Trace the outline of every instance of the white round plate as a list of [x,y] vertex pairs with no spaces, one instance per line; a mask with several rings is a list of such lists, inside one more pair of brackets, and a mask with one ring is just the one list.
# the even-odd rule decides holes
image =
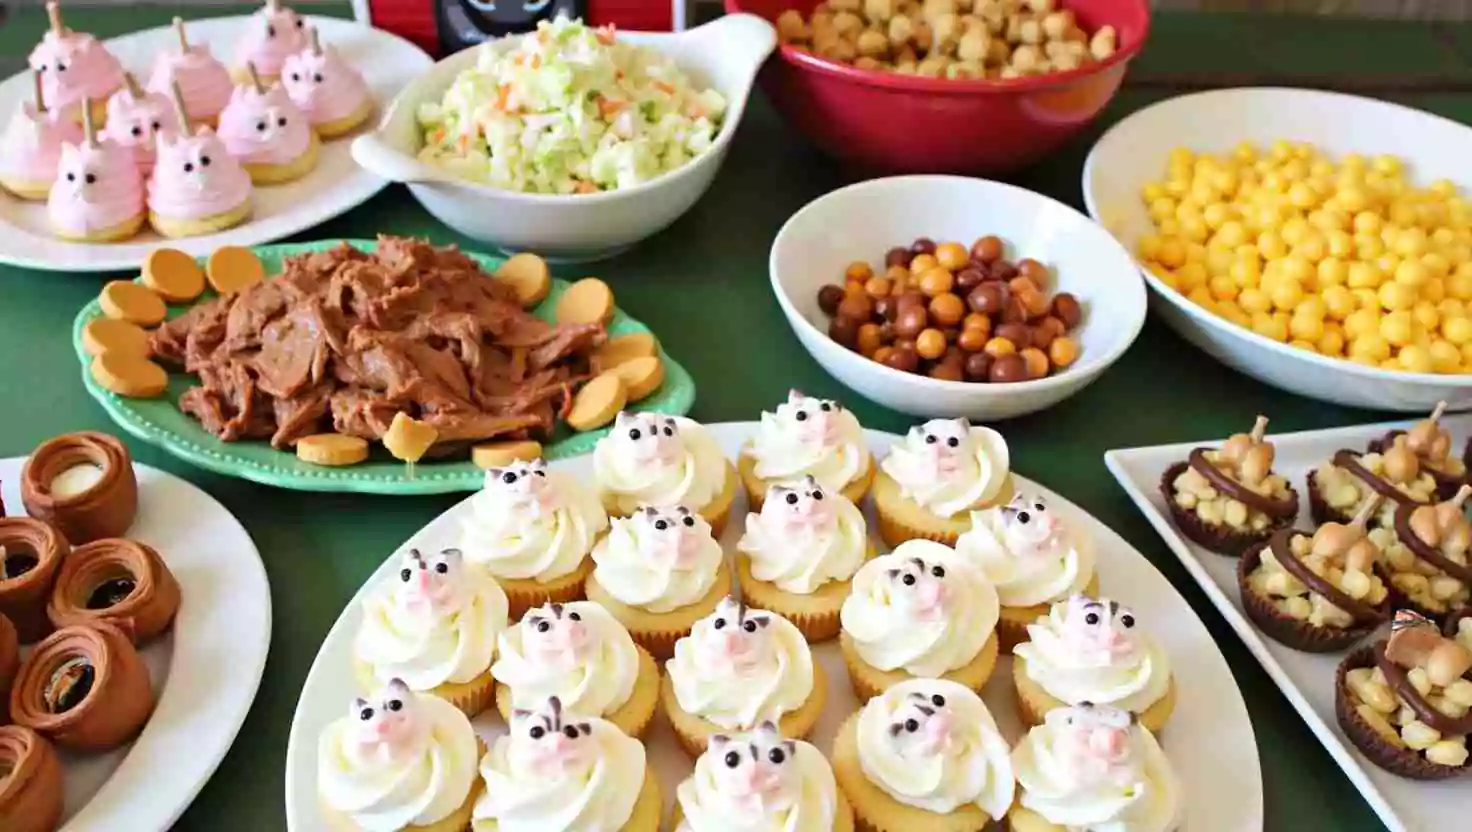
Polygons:
[[[119,830],[164,830],[174,823],[212,775],[233,742],[257,693],[270,644],[271,600],[266,574],[255,545],[239,522],[217,501],[190,483],[152,467],[135,463],[140,499],[138,519],[127,535],[157,549],[181,586],[182,602],[171,632],[142,650],[157,699],[156,710],[133,744],[96,756],[61,752],[65,775],[65,807],[61,832],[115,832]],[[24,514],[18,485],[25,457],[0,460],[4,505],[12,517]]]
[[[1265,820],[1258,749],[1246,707],[1226,662],[1200,620],[1170,583],[1139,553],[1107,527],[1050,490],[1017,475],[1017,488],[1042,494],[1069,523],[1096,541],[1103,592],[1131,607],[1170,656],[1178,688],[1176,709],[1161,739],[1183,782],[1188,811],[1179,828],[1193,832],[1261,832]],[[350,667],[352,642],[360,621],[359,602],[368,587],[387,577],[396,566],[397,551],[373,575],[334,624],[312,665],[295,713],[289,739],[285,785],[288,828],[302,832],[323,828],[316,790],[317,738],[324,726],[344,713],[356,692]],[[858,707],[835,642],[813,648],[830,681],[828,704],[810,739],[827,754],[840,723]],[[645,741],[668,803],[693,766],[663,719],[657,719]],[[1006,736],[1014,742],[1023,734],[1012,694],[1010,659],[1003,657],[983,696]],[[461,521],[471,508],[468,499],[449,509],[401,546],[434,549],[456,545]],[[751,422],[707,426],[728,457],[733,459],[757,427]],[[739,495],[722,542],[730,552],[744,528],[744,496]],[[552,468],[590,477],[591,455],[554,462]],[[489,739],[504,732],[494,709],[475,720],[478,731]],[[882,456],[899,436],[867,430],[868,443],[876,456]]]
[[[254,189],[254,214],[245,224],[219,233],[167,242],[193,256],[202,257],[225,245],[251,246],[278,240],[309,228],[352,209],[383,189],[388,183],[358,166],[350,154],[351,136],[324,142],[317,167],[297,182]],[[43,270],[96,272],[137,270],[148,253],[165,239],[150,230],[117,243],[72,243],[55,238],[49,230],[45,205],[0,194],[0,263]],[[405,84],[432,66],[432,60],[419,48],[398,36],[351,21],[308,15],[307,24],[318,27],[324,43],[333,47],[365,77],[381,112]],[[146,82],[155,54],[178,48],[172,28],[161,27],[108,40],[106,46],[142,82]],[[230,63],[237,39],[249,18],[236,16],[188,21],[187,30],[191,42],[208,44],[217,58]],[[33,92],[29,72],[10,77],[0,84],[0,119],[8,119]]]

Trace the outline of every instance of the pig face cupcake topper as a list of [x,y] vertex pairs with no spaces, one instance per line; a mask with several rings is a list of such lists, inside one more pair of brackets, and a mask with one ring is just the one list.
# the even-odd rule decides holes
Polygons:
[[419,716],[417,698],[402,680],[395,678],[388,682],[378,696],[371,700],[361,697],[353,698],[349,711],[352,722],[352,738],[365,756],[374,756],[388,761],[408,759],[416,755],[428,738],[429,725]]
[[1061,546],[1066,545],[1066,528],[1041,495],[1029,496],[1018,493],[1009,504],[998,507],[1002,520],[1004,540],[1009,549],[1025,556],[1040,557],[1054,557]]
[[1055,751],[1062,766],[1070,778],[1084,787],[1105,785],[1126,786],[1133,781],[1132,770],[1134,763],[1129,731],[1136,721],[1133,714],[1113,707],[1083,702],[1078,705],[1049,712],[1044,723],[1055,735]]
[[692,635],[698,642],[694,645],[697,662],[710,671],[741,674],[760,665],[771,654],[772,644],[769,630],[773,620],[771,615],[747,608],[745,604],[728,596],[720,603],[708,628],[697,629]]
[[735,477],[718,444],[702,426],[688,419],[657,414],[622,412],[616,418],[613,430],[597,443],[594,452],[594,473],[604,503],[610,514],[630,515],[641,505],[684,505],[708,517],[718,529],[723,526],[735,486]]
[[527,656],[565,670],[570,670],[585,663],[592,652],[598,647],[595,636],[584,622],[582,613],[578,609],[566,607],[559,603],[553,603],[527,613],[522,624],[522,646]]
[[536,707],[554,695],[568,708],[587,715],[608,717],[623,725],[622,717],[615,714],[628,703],[641,673],[642,658],[630,634],[600,604],[584,601],[565,603],[551,603],[530,609],[520,622],[503,633],[498,642],[498,657],[491,672],[504,687],[500,695],[503,706],[527,709]]
[[896,444],[881,465],[882,470],[897,483],[902,495],[937,518],[950,518],[980,506],[999,495],[1009,476],[1009,452],[1001,435],[990,429],[972,425],[964,418],[936,419],[911,428],[903,442]]
[[411,549],[402,556],[396,598],[403,608],[413,613],[428,616],[451,615],[461,609],[462,599],[459,591],[462,567],[462,559],[460,550],[451,548],[426,556],[417,549]]
[[803,477],[811,477],[831,492],[842,492],[854,500],[861,499],[872,478],[872,461],[858,420],[835,401],[807,396],[793,389],[774,413],[762,413],[760,426],[753,440],[742,452],[741,469],[748,492],[755,494],[757,504],[772,485],[795,485]]
[[743,738],[720,734],[712,736],[707,753],[721,760],[713,772],[716,783],[742,812],[764,813],[767,808],[791,804],[797,797],[802,782],[795,760],[797,745],[795,741],[783,738],[776,724],[771,721],[764,721]]
[[680,426],[676,419],[652,413],[623,411],[616,416],[614,429],[608,439],[625,454],[637,462],[659,465],[666,465],[676,463],[684,451],[680,439]]
[[513,763],[519,763],[530,771],[552,776],[583,772],[592,765],[596,754],[590,722],[565,719],[561,700],[554,696],[548,699],[544,708],[535,711],[519,709],[514,711],[509,756]]
[[787,533],[809,537],[817,535],[829,530],[836,520],[836,513],[833,508],[834,502],[813,476],[806,476],[794,487],[778,485],[772,487],[768,493],[768,501],[773,507],[763,506],[763,520],[770,513]]
[[558,510],[562,502],[547,476],[546,462],[540,458],[530,461],[517,461],[503,467],[497,467],[487,470],[485,478],[485,490],[493,493],[500,499],[507,501],[519,510],[529,512],[536,516],[541,516]]

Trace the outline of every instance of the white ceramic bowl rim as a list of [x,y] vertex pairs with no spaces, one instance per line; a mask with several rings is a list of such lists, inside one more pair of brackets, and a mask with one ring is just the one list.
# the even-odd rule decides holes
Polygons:
[[[1391,380],[1451,388],[1472,387],[1472,375],[1422,373],[1373,367],[1343,358],[1332,358],[1274,340],[1209,312],[1168,286],[1136,260],[1142,275],[1160,298],[1172,304],[1198,322],[1203,322],[1217,330],[1246,340],[1283,356],[1302,360],[1324,369],[1377,381]],[[1155,109],[1181,105],[1196,99],[1232,93],[1276,93],[1341,99],[1365,106],[1379,107],[1397,111],[1403,116],[1434,120],[1467,131],[1467,126],[1438,115],[1395,103],[1337,92],[1281,87],[1240,87],[1193,93],[1159,101],[1137,112],[1143,114]],[[1121,122],[1110,127],[1101,137],[1087,158],[1083,171],[1083,195],[1088,212],[1095,217],[1103,216],[1089,184],[1100,158],[1097,152],[1125,123]]]
[[[980,178],[943,175],[907,175],[868,180],[834,190],[810,202],[786,221],[774,240],[769,258],[769,279],[779,302],[800,326],[824,339],[830,338],[796,308],[778,277],[777,255],[791,229],[805,213],[825,203],[900,180],[922,184],[929,182],[935,184],[958,181],[985,186],[1015,194],[1025,200],[1051,204],[1056,209],[1070,214],[1121,251],[1126,260],[1134,262],[1132,257],[1115,238],[1091,219],[1071,207],[1048,196],[1009,184]],[[1129,321],[1116,321],[1120,326],[1114,345],[1104,352],[1083,353],[1078,361],[1058,373],[1043,378],[1016,382],[980,382],[944,380],[898,370],[854,353],[853,357],[864,360],[883,376],[931,386],[938,390],[980,390],[1002,393],[1018,390],[1048,390],[1074,382],[1067,376],[1090,367],[1110,365],[1132,345],[1144,325],[1147,305],[1143,283],[1136,281],[1112,289],[1116,291],[1131,291],[1138,296],[1129,308],[1138,310]]]
[[[441,60],[407,86],[393,100],[372,136],[391,152],[409,158],[414,166],[426,172],[421,180],[456,187],[481,195],[530,203],[594,205],[637,197],[691,175],[694,171],[720,158],[722,149],[731,142],[749,100],[757,69],[776,46],[776,30],[770,23],[755,15],[744,13],[723,17],[695,28],[677,33],[616,31],[615,39],[664,54],[667,46],[695,40],[721,38],[726,48],[713,51],[719,61],[751,63],[743,83],[731,89],[718,90],[728,100],[721,126],[708,150],[677,168],[630,188],[586,194],[545,194],[511,190],[458,178],[422,161],[387,136],[387,128],[397,117],[416,119],[418,106],[431,97],[431,88],[442,90],[440,76],[447,76],[446,87],[464,69],[475,64],[484,48],[509,48],[514,35],[465,49]],[[682,72],[690,73],[682,60],[674,59]],[[717,86],[707,78],[703,80],[706,90]],[[402,107],[408,114],[399,116]]]

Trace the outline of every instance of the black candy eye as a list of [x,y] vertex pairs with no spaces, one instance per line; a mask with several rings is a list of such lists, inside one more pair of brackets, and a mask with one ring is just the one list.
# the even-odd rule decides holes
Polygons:
[[934,444],[938,441],[936,436],[928,435],[925,439],[926,444]]
[[631,429],[628,434],[630,440],[637,441],[641,436],[641,432],[637,429]]
[[439,574],[447,574],[448,570],[448,564],[444,563],[439,563],[435,565],[435,571]]
[[796,505],[799,501],[799,496],[795,493],[789,493],[786,498],[787,503],[791,505]]
[[570,739],[577,739],[579,735],[578,729],[572,725],[568,725],[562,730],[565,736]]
[[1133,615],[1126,613],[1120,619],[1120,623],[1126,628],[1133,628],[1135,624],[1135,619]]
[[713,623],[713,628],[717,630],[723,629],[726,625],[726,619],[722,618],[717,618]]
[[797,421],[805,421],[808,419],[808,415],[806,411],[799,410],[796,414],[795,417]]
[[154,132],[161,131],[162,125],[160,121],[156,120],[151,123],[151,127]]
[[942,695],[936,694],[931,697],[932,703],[937,707],[944,707],[946,703],[946,698]]
[[401,700],[397,699],[388,701],[387,706],[390,711],[397,712],[402,710],[403,704]]
[[944,568],[942,566],[936,565],[931,570],[932,575],[937,578],[944,578],[946,573]]
[[547,621],[543,620],[536,623],[536,629],[538,633],[547,633],[552,629],[551,624]]
[[743,630],[748,633],[754,633],[758,630],[757,624],[753,621],[747,621],[743,623]]
[[577,622],[581,622],[581,617],[579,613],[575,612],[570,612],[567,617],[572,621]]
[[84,177],[84,182],[87,184],[95,184],[97,180],[96,174],[88,173]]
[[674,428],[666,426],[663,431],[665,436],[670,437],[674,436]]
[[66,175],[66,180],[69,182],[76,182],[76,175],[69,171]]
[[1091,612],[1086,615],[1085,620],[1086,624],[1091,626],[1096,625],[1100,622],[1100,617],[1097,613]]
[[407,582],[411,580],[412,572],[409,568],[405,568],[400,571],[400,576],[402,581]]
[[513,472],[506,472],[502,477],[502,481],[507,484],[512,484],[516,482],[518,476]]
[[537,469],[534,473],[539,476],[544,478],[547,476],[546,471],[541,469]]
[[274,25],[268,25],[267,30],[266,29],[268,38],[271,37],[275,37],[276,33]]
[[683,523],[686,527],[695,527],[695,520],[692,516],[688,516],[684,518]]
[[905,719],[904,728],[907,732],[913,733],[918,731],[919,725],[918,721],[913,718]]
[[823,492],[819,490],[815,490],[809,494],[814,501],[820,501],[824,499]]
[[953,448],[958,447],[961,441],[956,437],[949,437],[947,440],[947,445]]
[[533,726],[528,733],[531,739],[536,740],[540,740],[546,733],[545,729],[540,726]]
[[296,72],[292,72],[290,75],[291,82],[300,82],[301,78],[300,74]]
[[263,120],[256,122],[256,129],[260,132],[264,132],[268,127],[267,123]]
[[304,28],[304,20],[298,19],[295,24],[296,28],[300,29]]
[[1034,503],[1034,509],[1040,512],[1045,511],[1045,506],[1040,502]]
[[668,529],[668,522],[662,519],[656,521],[654,525],[656,529],[662,531]]
[[1026,511],[1020,511],[1016,516],[1019,523],[1025,524],[1031,521],[1031,515]]
[[313,81],[318,84],[322,83],[324,79],[322,74],[319,72],[313,74]]
[[58,72],[65,72],[68,68],[66,64],[61,62],[58,62],[56,67]]
[[732,751],[725,754],[724,761],[728,768],[736,769],[740,764],[740,756],[736,751]]
[[200,158],[200,162],[201,166],[206,167],[210,166],[211,162],[211,158],[207,155],[202,155]]
[[832,404],[828,402],[824,402],[820,404],[820,409],[825,412],[831,412],[833,409]]
[[143,135],[143,131],[141,127],[136,125],[131,128],[130,132],[132,136],[136,137],[140,137]]
[[917,580],[915,575],[906,573],[902,578],[902,583],[906,586],[912,586],[916,584]]
[[771,763],[778,765],[784,764],[786,757],[784,752],[781,748],[772,748],[767,756]]
[[374,710],[370,707],[366,707],[360,710],[359,715],[360,720],[367,721],[371,719],[374,714]]
[[277,126],[281,127],[285,127],[287,124],[287,119],[284,117],[278,117]]
[[194,170],[194,164],[190,162],[186,162],[183,166],[184,173],[192,173]]

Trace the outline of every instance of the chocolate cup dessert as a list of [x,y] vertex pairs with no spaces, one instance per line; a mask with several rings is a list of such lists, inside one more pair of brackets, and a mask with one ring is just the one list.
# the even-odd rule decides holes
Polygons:
[[0,613],[0,724],[4,721],[7,713],[8,695],[18,671],[20,660],[20,645],[17,633],[11,621],[4,615]]
[[[1300,651],[1315,653],[1337,652],[1347,648],[1373,633],[1381,623],[1389,619],[1392,608],[1388,599],[1378,606],[1354,599],[1325,579],[1312,572],[1290,549],[1291,537],[1297,533],[1312,536],[1312,532],[1286,529],[1279,531],[1268,541],[1249,548],[1238,561],[1237,576],[1243,609],[1256,626],[1274,640]],[[1259,594],[1250,588],[1249,575],[1261,565],[1261,554],[1266,547],[1271,548],[1277,562],[1290,574],[1314,593],[1322,596],[1355,619],[1354,626],[1343,628],[1317,626],[1283,613],[1276,608],[1271,597]]]
[[[130,454],[121,441],[109,435],[97,432],[79,432],[51,438],[34,450],[22,471],[21,494],[29,516],[55,525],[74,546],[100,539],[124,536],[135,520],[138,502],[137,483]],[[77,493],[54,494],[53,485],[57,478],[74,467],[87,465],[100,469],[100,478],[89,487]]]
[[[1398,540],[1418,559],[1428,563],[1447,575],[1472,587],[1472,567],[1460,565],[1448,559],[1437,549],[1428,545],[1415,534],[1410,526],[1410,515],[1420,505],[1413,503],[1402,503],[1396,510],[1393,528]],[[1396,587],[1390,580],[1390,571],[1382,563],[1378,568],[1390,594],[1393,607],[1411,609],[1433,621],[1445,624],[1454,610],[1433,610],[1419,603]]]
[[0,726],[0,817],[7,832],[53,832],[60,824],[64,795],[62,767],[55,749],[35,731],[18,725]]
[[36,519],[19,517],[15,518],[0,518],[0,548],[5,552],[0,558],[0,614],[8,617],[15,628],[21,643],[31,643],[44,637],[52,628],[45,614],[46,603],[61,563],[71,548],[57,529]]
[[[1258,494],[1220,471],[1203,456],[1204,448],[1193,449],[1187,461],[1172,464],[1163,474],[1160,489],[1176,526],[1187,538],[1201,546],[1219,554],[1237,557],[1250,547],[1265,541],[1278,530],[1291,526],[1298,514],[1298,494],[1289,486],[1290,499],[1280,501]],[[1225,523],[1214,525],[1203,522],[1195,510],[1183,508],[1176,503],[1174,481],[1190,467],[1196,470],[1219,492],[1269,516],[1273,521],[1261,531],[1236,531]]]
[[1464,619],[1472,619],[1472,605],[1467,605],[1454,610],[1445,617],[1444,626],[1444,634],[1449,638],[1457,638],[1460,621]]
[[180,603],[180,587],[155,549],[135,541],[117,538],[100,540],[78,547],[64,560],[55,582],[46,614],[56,628],[101,621],[117,627],[136,645],[145,644],[166,630],[174,618]]
[[[1467,473],[1459,476],[1444,472],[1423,461],[1421,469],[1431,476],[1436,483],[1437,488],[1436,493],[1437,499],[1443,500],[1451,499],[1462,484],[1470,482]],[[1385,434],[1382,438],[1371,441],[1367,447],[1367,451],[1371,453],[1382,453],[1390,448],[1395,438],[1406,433],[1402,430],[1394,430]],[[1464,460],[1464,469],[1466,464]]]
[[131,739],[141,729],[155,706],[147,669],[132,643],[119,629],[103,623],[62,628],[40,643],[23,663],[10,696],[11,715],[16,724],[31,728],[62,747],[87,752],[106,751]]
[[[1413,507],[1428,504],[1415,500],[1391,484],[1375,475],[1358,462],[1358,453],[1347,449],[1341,449],[1334,454],[1332,461],[1335,466],[1346,470],[1387,500],[1399,505],[1409,505]],[[1316,471],[1310,471],[1307,477],[1311,517],[1317,526],[1332,522],[1349,523],[1353,514],[1331,508],[1323,498],[1317,486]]]
[[1418,780],[1440,780],[1458,777],[1472,771],[1472,760],[1456,768],[1432,762],[1413,750],[1398,748],[1388,742],[1358,714],[1346,681],[1349,671],[1361,668],[1379,667],[1402,702],[1411,707],[1423,721],[1435,728],[1456,723],[1467,723],[1462,733],[1472,733],[1472,715],[1454,721],[1434,709],[1417,693],[1410,683],[1405,670],[1387,660],[1384,654],[1387,641],[1381,640],[1374,644],[1361,647],[1348,655],[1337,668],[1335,682],[1335,710],[1338,723],[1357,749],[1378,766],[1401,777]]

